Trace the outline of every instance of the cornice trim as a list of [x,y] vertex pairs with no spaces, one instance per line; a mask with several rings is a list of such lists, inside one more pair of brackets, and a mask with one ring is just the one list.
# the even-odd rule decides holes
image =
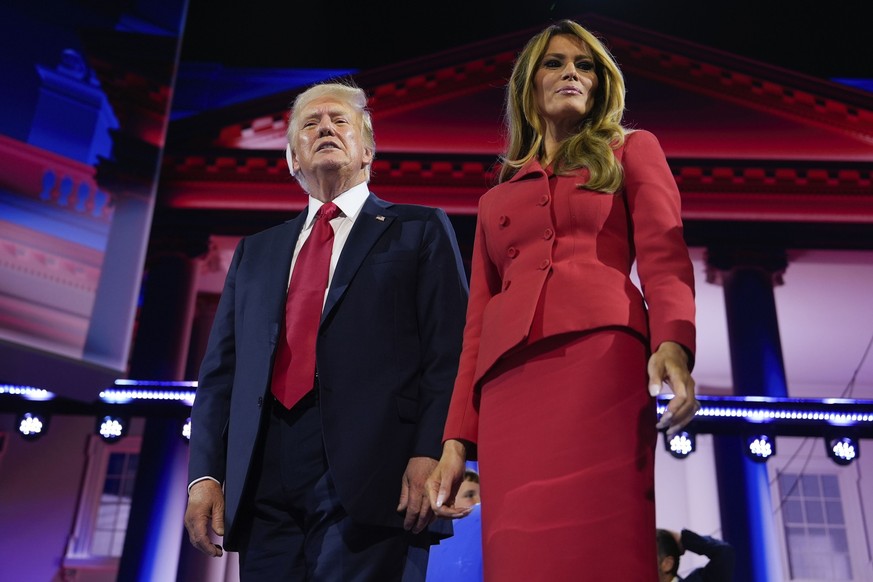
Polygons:
[[[819,222],[873,223],[873,169],[866,164],[805,162],[795,163],[752,160],[674,160],[669,163],[683,198],[683,217],[697,220],[749,220]],[[300,210],[305,204],[305,195],[289,175],[283,159],[273,155],[258,158],[221,156],[213,158],[198,156],[165,159],[161,188],[161,204],[173,208],[228,210]],[[439,206],[452,213],[476,214],[479,198],[496,180],[496,159],[442,158],[435,156],[381,158],[374,163],[371,188],[387,199]]]

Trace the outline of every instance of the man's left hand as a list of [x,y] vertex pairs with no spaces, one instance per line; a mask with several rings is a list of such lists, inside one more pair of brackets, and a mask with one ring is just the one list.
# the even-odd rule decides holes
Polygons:
[[426,480],[437,465],[437,461],[429,457],[413,457],[409,461],[403,477],[400,499],[397,511],[401,512],[405,511],[404,528],[416,534],[424,530],[434,518],[433,512],[428,498],[425,486]]

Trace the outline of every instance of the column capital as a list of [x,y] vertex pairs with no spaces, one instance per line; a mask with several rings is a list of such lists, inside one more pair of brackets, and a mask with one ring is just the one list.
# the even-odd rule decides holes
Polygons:
[[769,276],[771,283],[775,286],[784,284],[783,277],[788,264],[787,251],[771,249],[753,249],[737,247],[726,248],[716,247],[709,247],[706,252],[706,282],[723,286],[725,276],[737,270],[757,270]]

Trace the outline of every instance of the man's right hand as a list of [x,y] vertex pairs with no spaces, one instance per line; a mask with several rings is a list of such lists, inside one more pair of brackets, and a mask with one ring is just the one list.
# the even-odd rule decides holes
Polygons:
[[225,501],[221,486],[216,482],[210,479],[205,479],[196,483],[190,488],[184,522],[192,545],[205,554],[212,557],[220,557],[224,553],[221,546],[213,543],[209,536],[208,525],[219,536],[224,536],[224,513]]

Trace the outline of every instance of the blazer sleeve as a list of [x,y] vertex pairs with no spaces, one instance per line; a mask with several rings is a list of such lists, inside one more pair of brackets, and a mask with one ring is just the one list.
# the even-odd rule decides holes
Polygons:
[[[457,439],[475,445],[478,441],[479,394],[472,382],[476,373],[484,309],[491,298],[499,292],[501,279],[496,267],[488,255],[485,232],[483,226],[483,203],[480,199],[477,223],[471,260],[470,289],[470,297],[467,309],[462,348],[458,372],[454,387],[451,404],[442,440]],[[475,460],[476,456],[475,446],[468,448],[468,459]]]
[[191,436],[189,444],[189,465],[188,469],[189,483],[202,477],[211,477],[223,483],[226,475],[227,426],[229,418],[231,393],[235,374],[236,351],[235,342],[235,298],[237,270],[244,254],[245,239],[242,239],[236,248],[218,305],[199,374],[197,390],[191,416]]
[[683,346],[689,354],[689,366],[692,368],[696,346],[694,272],[683,234],[680,194],[662,148],[653,134],[646,131],[635,131],[627,136],[622,163],[625,174],[624,188],[627,199],[639,279],[648,310],[651,349],[655,351],[664,341],[674,341]]

